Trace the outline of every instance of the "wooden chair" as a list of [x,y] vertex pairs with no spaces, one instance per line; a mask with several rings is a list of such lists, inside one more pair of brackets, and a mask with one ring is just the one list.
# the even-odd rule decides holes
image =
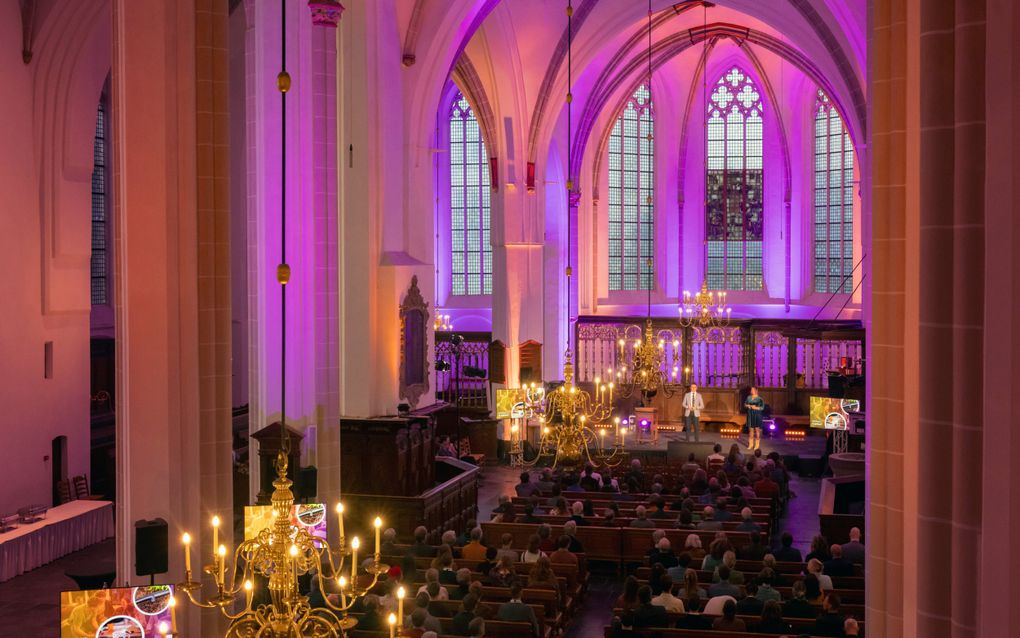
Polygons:
[[84,475],[74,476],[72,480],[75,495],[78,500],[100,500],[104,497],[101,495],[94,495],[90,493],[87,477]]
[[58,504],[65,504],[77,498],[76,494],[72,491],[71,482],[67,479],[63,479],[57,483],[57,488]]

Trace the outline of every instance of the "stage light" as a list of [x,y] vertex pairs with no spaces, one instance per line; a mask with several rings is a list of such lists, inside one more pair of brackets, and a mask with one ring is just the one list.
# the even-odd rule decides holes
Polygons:
[[450,371],[451,367],[450,363],[444,360],[440,359],[435,362],[435,369],[437,372],[441,372]]
[[457,334],[451,335],[451,342],[454,347],[459,346],[464,343],[464,339],[463,335]]

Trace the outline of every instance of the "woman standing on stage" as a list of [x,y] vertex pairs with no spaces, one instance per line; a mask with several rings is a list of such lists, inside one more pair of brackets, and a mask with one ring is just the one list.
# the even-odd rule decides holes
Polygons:
[[760,448],[760,442],[765,402],[758,394],[756,387],[750,387],[750,394],[744,403],[747,410],[747,422],[749,433],[749,450],[755,450]]

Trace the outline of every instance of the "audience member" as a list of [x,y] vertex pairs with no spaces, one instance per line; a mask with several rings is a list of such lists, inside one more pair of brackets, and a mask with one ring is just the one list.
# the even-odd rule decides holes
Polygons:
[[732,600],[726,600],[722,608],[722,615],[713,622],[712,629],[719,631],[743,632],[747,631],[746,624],[742,619],[736,618],[737,608],[736,602]]
[[793,583],[792,590],[792,598],[786,601],[783,605],[783,616],[791,618],[815,618],[817,614],[815,607],[806,598],[806,587],[804,581],[798,580]]
[[638,605],[634,611],[635,618],[634,625],[635,628],[653,627],[664,627],[668,626],[668,615],[666,609],[652,604],[652,589],[646,585],[639,588],[637,593],[638,601]]
[[705,465],[707,466],[714,462],[721,463],[725,461],[725,457],[722,453],[722,448],[721,444],[717,443],[713,447],[713,451],[711,454],[707,455]]
[[842,546],[837,544],[833,544],[830,549],[832,558],[828,561],[824,562],[823,573],[832,577],[837,577],[854,576],[854,564],[842,557]]
[[722,540],[714,540],[710,546],[708,553],[703,559],[701,569],[704,571],[714,571],[717,566],[722,563],[723,556],[728,549],[728,543]]
[[721,521],[715,520],[715,509],[710,506],[706,506],[703,511],[701,521],[697,524],[698,529],[705,531],[715,531],[722,530],[723,526]]
[[753,579],[745,585],[746,595],[744,598],[738,600],[737,604],[738,614],[748,616],[759,616],[764,606],[763,601],[757,598],[758,586]]
[[681,471],[686,474],[692,474],[702,468],[697,462],[695,453],[691,452],[688,456],[687,460],[681,467]]
[[626,611],[618,617],[614,617],[611,626],[610,638],[639,638],[642,636],[638,632],[634,631],[634,613],[630,611]]
[[470,590],[471,576],[471,571],[467,568],[461,568],[456,571],[456,586],[448,589],[450,600],[462,600],[466,597]]
[[764,603],[770,600],[780,602],[782,601],[782,597],[779,591],[774,588],[775,574],[770,568],[764,568],[759,574],[757,580],[758,588],[756,597]]
[[556,564],[565,564],[578,566],[579,562],[578,557],[569,550],[570,542],[570,538],[562,534],[558,539],[556,551],[549,555],[550,562]]
[[501,535],[500,546],[497,553],[497,557],[501,559],[505,556],[509,556],[512,562],[520,562],[520,556],[518,552],[512,548],[513,542],[513,536],[509,533],[505,533]]
[[758,633],[775,634],[785,634],[792,633],[793,629],[783,618],[782,609],[780,603],[776,600],[769,600],[764,603],[760,621],[755,630]]
[[553,572],[549,558],[543,555],[534,564],[528,575],[528,588],[550,589],[559,593],[559,584],[555,573]]
[[780,486],[769,475],[763,475],[762,478],[754,483],[753,488],[756,495],[760,498],[765,498],[778,499],[781,494]]
[[[453,616],[451,621],[453,634],[461,636],[470,636],[470,631],[469,626],[474,619],[479,617],[475,612],[478,602],[478,598],[473,594],[469,594],[462,599],[460,611]],[[359,621],[359,628],[361,624]]]
[[683,613],[685,609],[683,600],[673,595],[672,590],[673,582],[668,574],[663,576],[660,580],[661,592],[652,598],[652,604],[665,608],[667,612],[674,613]]
[[647,513],[646,508],[642,505],[638,505],[635,509],[635,518],[630,522],[630,527],[639,528],[652,528],[657,527],[655,523],[647,518]]
[[708,598],[707,592],[699,586],[698,579],[698,572],[692,569],[688,569],[684,575],[684,579],[681,583],[680,592],[681,597],[688,599],[693,595],[697,595],[699,598],[704,599]]
[[428,532],[424,526],[418,526],[414,531],[414,542],[409,550],[414,556],[421,557],[435,557],[437,552],[436,548],[430,545],[425,542]]
[[768,551],[762,540],[762,533],[751,531],[749,538],[749,542],[738,549],[738,558],[742,560],[757,561],[762,560]]
[[674,567],[679,563],[671,548],[671,544],[668,538],[663,537],[658,540],[655,552],[649,556],[649,565],[661,564],[666,569]]
[[537,532],[540,538],[540,549],[548,554],[556,549],[556,545],[551,536],[551,526],[544,523],[538,527]]
[[825,537],[821,535],[816,535],[812,540],[810,552],[803,558],[805,563],[813,558],[817,559],[823,563],[831,559],[830,547]]
[[485,560],[487,549],[482,542],[483,533],[480,527],[476,527],[470,531],[470,541],[461,548],[461,557],[466,561],[472,563],[479,563]]
[[629,611],[635,610],[639,606],[640,602],[638,598],[639,582],[635,576],[631,575],[625,579],[623,590],[621,594],[614,603],[614,607]]
[[541,557],[547,556],[540,548],[541,540],[538,534],[533,534],[529,537],[528,546],[521,556],[521,561],[525,563],[534,563]]
[[847,618],[844,623],[843,635],[847,637],[855,637],[859,636],[859,628],[857,620],[853,618]]
[[571,505],[571,519],[576,525],[585,526],[590,525],[590,523],[584,516],[584,503],[577,501]]
[[479,617],[471,621],[469,625],[469,638],[484,638],[485,634],[485,622],[483,618]]
[[740,511],[741,523],[736,527],[737,531],[746,532],[760,532],[761,529],[759,524],[754,521],[752,511],[750,507],[745,507]]
[[685,615],[678,620],[676,627],[682,629],[712,629],[713,624],[713,620],[701,613],[701,597],[698,593],[694,593],[687,596],[685,603],[686,609]]
[[773,553],[777,561],[802,563],[801,551],[792,546],[793,542],[793,536],[788,532],[783,532],[781,539],[781,547]]
[[531,478],[529,472],[522,472],[520,475],[520,482],[515,487],[515,491],[518,496],[527,498],[537,494],[541,491],[539,486],[536,484],[531,482]]
[[701,560],[705,558],[706,553],[702,546],[701,538],[698,534],[691,533],[686,536],[684,547],[684,551],[690,554],[690,557],[694,560]]
[[849,533],[849,542],[842,545],[842,554],[844,559],[855,564],[864,564],[866,552],[864,544],[860,542],[861,534],[861,530],[857,527],[852,527]]
[[574,521],[566,521],[563,526],[563,532],[570,540],[569,550],[575,554],[584,553],[584,548],[582,543],[576,536],[577,526]]
[[499,560],[498,564],[490,570],[487,579],[490,584],[497,586],[509,586],[517,581],[516,573],[514,567],[514,563],[516,562],[510,554],[504,554]]
[[731,571],[727,565],[723,564],[717,568],[718,581],[709,587],[708,593],[709,597],[714,598],[720,596],[729,596],[735,599],[741,598],[741,592],[740,587],[730,581]]
[[515,522],[526,524],[540,524],[542,521],[535,513],[536,508],[534,503],[528,502],[523,509],[523,514],[518,515]]
[[830,636],[837,637],[843,635],[844,619],[841,613],[840,608],[841,603],[839,595],[831,592],[826,598],[823,607],[824,612],[817,617],[812,635],[819,636]]
[[818,576],[812,573],[808,573],[802,581],[805,589],[805,597],[806,601],[813,605],[822,605],[824,601],[825,597],[824,591],[822,590]]
[[555,484],[552,471],[550,468],[543,468],[539,480],[535,483],[541,492],[550,492]]
[[815,576],[822,591],[828,592],[834,589],[832,578],[823,572],[823,565],[821,561],[815,558],[811,558],[806,565],[806,574]]
[[522,589],[520,583],[515,581],[510,587],[510,597],[509,601],[500,605],[497,614],[497,618],[502,621],[521,622],[528,622],[532,625],[533,636],[539,637],[539,626],[537,618],[534,611],[530,606],[523,603],[521,599]]
[[372,593],[364,597],[364,612],[358,622],[359,628],[369,631],[379,631],[386,628],[386,624],[380,612],[380,598]]
[[485,556],[483,561],[479,563],[475,570],[483,575],[487,575],[498,563],[498,550],[494,547],[485,548]]

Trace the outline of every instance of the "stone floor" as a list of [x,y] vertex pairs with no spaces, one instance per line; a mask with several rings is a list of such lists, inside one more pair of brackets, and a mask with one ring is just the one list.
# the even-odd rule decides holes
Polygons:
[[[0,638],[23,636],[38,638],[59,636],[59,592],[76,589],[75,583],[64,575],[65,570],[74,566],[112,561],[114,554],[114,543],[112,539],[66,557],[24,575],[0,584]],[[618,594],[622,576],[610,567],[597,568],[593,571],[583,612],[572,625],[567,638],[602,635],[602,628],[609,620],[612,603]],[[793,474],[790,488],[798,495],[790,503],[780,523],[780,529],[792,531],[796,546],[806,553],[812,538],[818,531],[817,507],[820,485],[819,479],[803,479]],[[487,519],[497,504],[500,495],[513,493],[513,486],[518,482],[519,470],[502,466],[490,466],[483,469],[479,494],[479,510],[483,520]]]

